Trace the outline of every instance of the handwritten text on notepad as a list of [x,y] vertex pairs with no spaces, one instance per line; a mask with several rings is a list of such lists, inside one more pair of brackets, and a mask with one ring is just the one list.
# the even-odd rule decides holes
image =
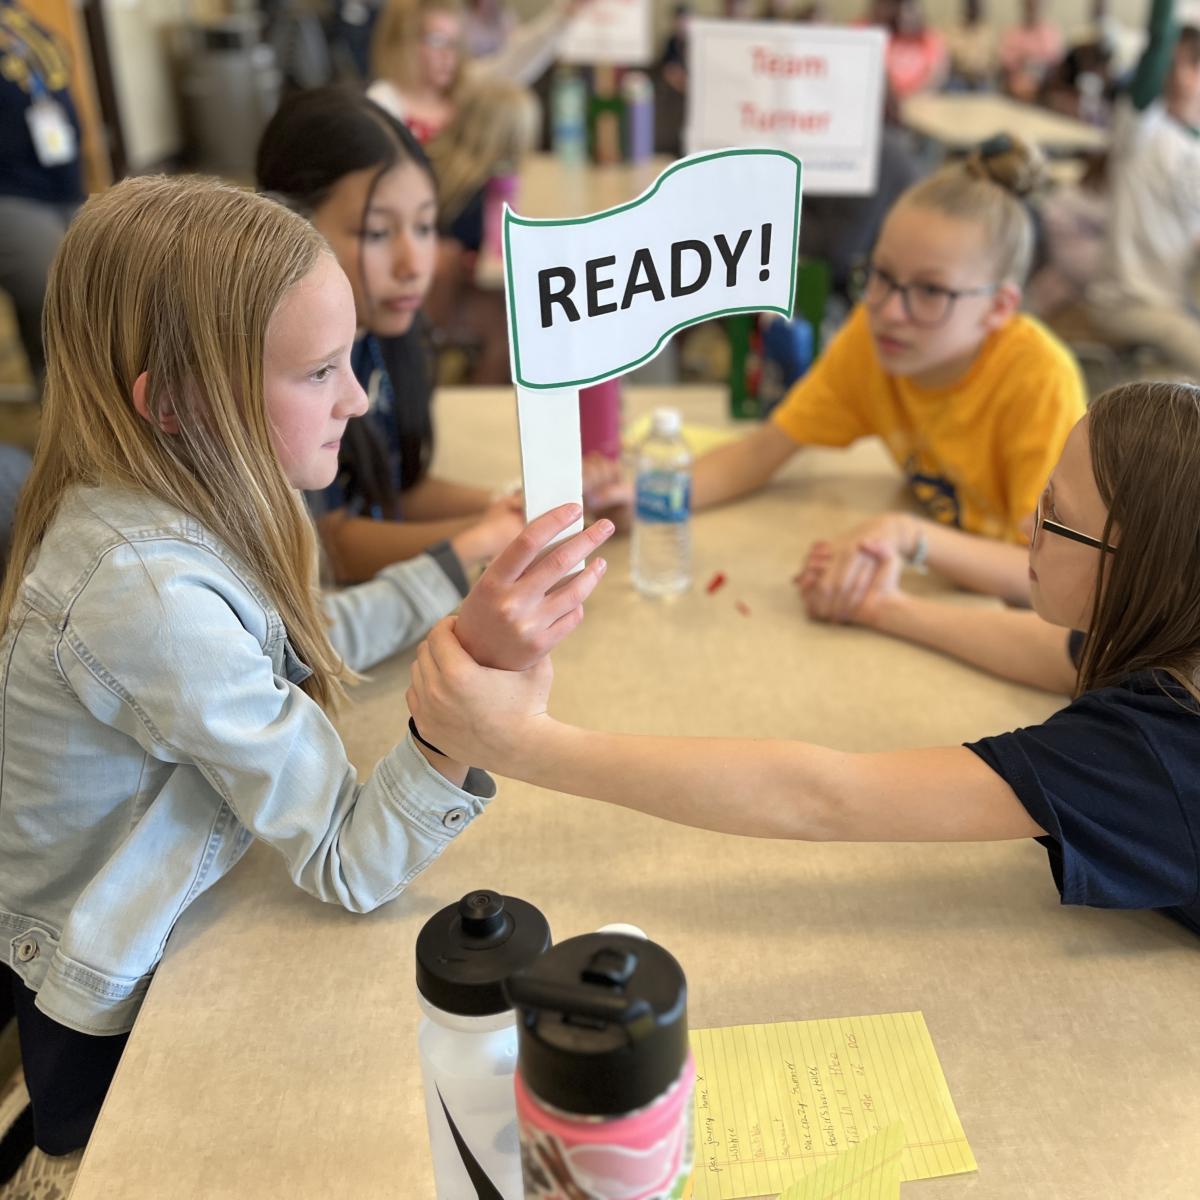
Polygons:
[[907,1133],[902,1165],[903,1179],[919,1179],[974,1170],[976,1166],[921,1013],[754,1025],[691,1032],[697,1067],[696,1104],[696,1200],[725,1200],[778,1193],[803,1171],[827,1161],[896,1121],[904,1121]]

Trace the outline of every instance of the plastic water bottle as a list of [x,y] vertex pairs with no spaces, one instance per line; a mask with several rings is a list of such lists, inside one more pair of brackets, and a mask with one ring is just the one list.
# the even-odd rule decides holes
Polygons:
[[682,420],[678,409],[660,408],[654,411],[650,433],[640,447],[637,461],[634,523],[631,550],[631,570],[634,586],[644,595],[667,596],[682,593],[691,586],[691,542],[690,529],[692,456],[682,436]]
[[524,901],[481,889],[436,913],[423,927],[415,945],[418,999],[423,1015],[417,1034],[438,1200],[461,1200],[469,1195],[521,1200],[524,1195],[514,1092],[517,1045],[515,1015],[503,990],[503,981],[515,971],[529,968],[551,945],[550,929],[542,913]]
[[587,117],[587,86],[576,70],[563,66],[555,72],[551,100],[552,122],[552,141],[555,154],[566,164],[577,166],[585,162],[588,150]]

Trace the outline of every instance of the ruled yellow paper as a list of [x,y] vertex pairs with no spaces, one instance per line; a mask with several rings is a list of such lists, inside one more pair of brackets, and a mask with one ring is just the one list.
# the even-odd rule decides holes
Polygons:
[[901,1159],[901,1179],[912,1180],[972,1171],[977,1169],[921,1012],[693,1030],[690,1036],[696,1063],[696,1200],[731,1200],[777,1194],[803,1175],[901,1120],[907,1136]]
[[845,1151],[831,1162],[818,1168],[784,1190],[779,1200],[900,1200],[901,1164],[906,1138],[903,1122],[896,1122]]

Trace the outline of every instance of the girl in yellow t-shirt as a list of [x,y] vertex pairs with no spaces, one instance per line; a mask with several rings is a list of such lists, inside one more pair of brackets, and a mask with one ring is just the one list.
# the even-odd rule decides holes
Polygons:
[[[1028,604],[1029,582],[1021,531],[1072,427],[1085,413],[1083,381],[1069,352],[1040,323],[1018,311],[1033,250],[1033,226],[1020,198],[1038,184],[1041,156],[1015,139],[1003,135],[906,191],[891,209],[862,279],[862,301],[827,350],[766,423],[747,437],[715,450],[696,461],[692,499],[697,508],[730,500],[762,486],[803,445],[844,446],[873,433],[884,440],[927,516],[887,513],[819,547],[819,570],[809,573],[809,603],[817,615],[840,619],[853,613],[878,569],[878,558],[861,549],[864,541],[889,544],[910,561],[930,564],[964,586]],[[592,495],[598,508],[613,496]]]

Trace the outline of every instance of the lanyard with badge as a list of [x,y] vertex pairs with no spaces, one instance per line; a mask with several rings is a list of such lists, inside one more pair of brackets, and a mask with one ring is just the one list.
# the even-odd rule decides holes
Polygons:
[[37,55],[28,41],[10,25],[6,25],[0,32],[23,61],[28,72],[30,104],[26,112],[26,118],[35,152],[40,164],[47,168],[65,165],[75,161],[78,151],[75,130],[65,109],[48,89],[38,68]]

